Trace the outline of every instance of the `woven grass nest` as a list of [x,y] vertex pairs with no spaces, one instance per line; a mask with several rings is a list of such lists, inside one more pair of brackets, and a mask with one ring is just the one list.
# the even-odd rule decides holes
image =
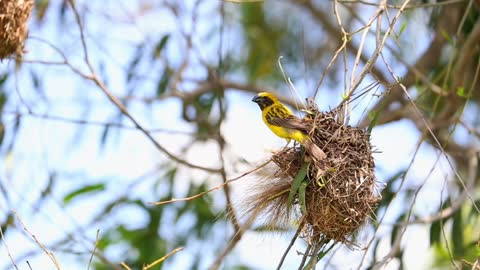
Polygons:
[[[302,236],[310,243],[317,243],[328,240],[345,243],[353,243],[348,239],[355,232],[372,216],[381,197],[376,186],[376,179],[374,173],[374,162],[368,134],[366,130],[343,125],[337,120],[338,110],[327,112],[320,112],[314,106],[306,117],[311,119],[310,138],[326,153],[327,159],[316,161],[309,157],[299,145],[283,149],[273,154],[272,159],[274,165],[269,168],[259,172],[262,179],[253,185],[249,194],[247,210],[252,216],[263,216],[271,226],[282,227],[290,223],[294,217]],[[301,211],[298,193],[289,208],[287,201],[294,179],[304,162],[309,162],[306,179],[307,183],[305,190],[305,211]]]
[[30,15],[33,5],[33,0],[0,0],[0,60],[16,54],[21,56],[23,52],[24,42],[26,38],[28,30],[27,25],[27,21]]

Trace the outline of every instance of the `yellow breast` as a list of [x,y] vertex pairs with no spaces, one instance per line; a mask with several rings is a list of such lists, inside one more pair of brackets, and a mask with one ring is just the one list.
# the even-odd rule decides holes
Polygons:
[[267,114],[273,114],[280,118],[284,118],[288,116],[293,115],[291,111],[286,107],[281,104],[277,103],[264,109],[262,112],[262,118],[264,122],[270,129],[273,133],[280,137],[288,140],[292,139],[298,142],[303,143],[308,136],[299,130],[287,128],[270,124],[267,119]]

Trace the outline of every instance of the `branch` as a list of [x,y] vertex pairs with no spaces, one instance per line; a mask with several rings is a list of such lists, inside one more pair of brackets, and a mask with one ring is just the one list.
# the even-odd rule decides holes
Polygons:
[[[86,125],[101,126],[105,127],[106,126],[130,130],[138,130],[138,127],[130,126],[115,122],[105,122],[90,120],[71,118],[60,116],[44,114],[40,114],[32,111],[29,111],[24,114],[18,111],[3,111],[3,113],[12,115],[15,117],[26,117],[28,116],[48,120],[71,124]],[[164,132],[162,133],[177,134],[186,135],[190,136],[195,135],[191,132],[170,129],[158,128],[148,129],[148,133]]]
[[203,170],[208,172],[215,173],[219,172],[219,168],[210,168],[193,164],[186,160],[178,157],[171,153],[164,147],[158,143],[148,131],[130,114],[126,108],[109,90],[104,83],[100,80],[95,72],[93,67],[90,62],[88,55],[88,51],[86,43],[84,33],[84,29],[80,17],[73,0],[68,0],[75,14],[76,19],[80,34],[82,46],[83,48],[85,61],[90,70],[91,74],[89,75],[83,73],[79,73],[82,77],[91,81],[95,83],[107,97],[120,111],[124,115],[133,123],[135,127],[141,131],[156,147],[156,148],[162,152],[168,157],[173,160],[181,164],[185,165],[189,167]]
[[[406,74],[401,77],[401,83],[408,91],[417,82],[419,78],[418,74],[428,74],[437,64],[440,58],[444,45],[447,41],[444,36],[445,34],[450,35],[454,34],[460,21],[462,12],[462,5],[454,5],[448,8],[442,8],[441,14],[438,16],[443,19],[440,19],[436,28],[435,34],[429,46],[413,66],[409,68]],[[387,107],[394,102],[401,100],[404,94],[400,85],[396,84],[389,89],[388,94],[384,96],[374,105],[370,111],[375,112]],[[361,125],[366,126],[371,121],[367,118],[365,118],[361,121]],[[383,122],[383,118],[386,114],[381,114],[377,122]]]
[[37,244],[45,253],[50,259],[53,263],[55,267],[57,270],[61,270],[61,268],[55,256],[52,252],[48,251],[46,247],[38,240],[36,236],[31,233],[27,228],[20,217],[16,211],[13,211],[13,212],[23,227],[23,229]]
[[153,262],[142,267],[142,270],[147,270],[151,268],[156,265],[157,265],[165,260],[169,257],[178,252],[184,249],[183,247],[180,247],[173,250],[164,256]]
[[183,198],[179,198],[177,199],[173,198],[167,201],[155,202],[150,203],[150,204],[155,205],[160,205],[177,202],[184,201],[189,201],[197,198],[202,196],[206,194],[217,190],[224,187],[230,183],[234,182],[249,174],[254,172],[267,165],[271,160],[269,160],[255,168],[254,169],[244,173],[232,179],[230,179],[215,187],[203,192],[194,195],[189,197]]
[[[15,261],[12,256],[10,252],[9,248],[5,240],[2,227],[3,225],[3,223],[1,227],[0,225],[0,236],[7,252],[9,258],[13,266],[18,270],[18,266],[16,265]],[[4,223],[7,224],[8,220]]]

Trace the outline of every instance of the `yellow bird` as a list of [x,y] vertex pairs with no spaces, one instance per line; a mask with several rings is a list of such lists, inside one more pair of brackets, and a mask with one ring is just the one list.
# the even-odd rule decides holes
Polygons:
[[271,93],[261,92],[252,99],[253,102],[257,103],[262,111],[262,118],[264,122],[274,134],[287,140],[287,145],[292,139],[302,144],[310,155],[317,160],[321,160],[326,158],[326,154],[313,142],[307,133],[308,132],[307,127],[302,119],[297,117]]

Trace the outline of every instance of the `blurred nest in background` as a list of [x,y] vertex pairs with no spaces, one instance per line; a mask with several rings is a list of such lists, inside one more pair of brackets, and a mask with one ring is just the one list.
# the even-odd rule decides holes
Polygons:
[[28,30],[27,25],[27,21],[30,15],[34,2],[31,0],[0,0],[0,60],[1,60],[15,54],[21,56],[23,52],[24,42],[26,38]]
[[[310,108],[310,114],[305,117],[310,126],[310,137],[327,155],[326,159],[318,161],[309,158],[300,146],[295,146],[284,149],[272,155],[272,161],[276,164],[274,171],[263,172],[262,179],[251,187],[251,192],[246,201],[247,205],[247,213],[254,217],[264,216],[270,226],[283,227],[294,217],[300,227],[301,236],[311,243],[319,243],[328,240],[345,243],[352,243],[347,239],[364,224],[367,218],[372,216],[381,197],[376,187],[376,179],[374,173],[374,163],[368,134],[366,130],[343,125],[338,120],[338,111],[320,112],[315,108]],[[304,211],[300,211],[301,207],[298,193],[290,208],[287,202],[293,181],[306,159],[309,163],[305,180],[307,184],[304,195]]]

